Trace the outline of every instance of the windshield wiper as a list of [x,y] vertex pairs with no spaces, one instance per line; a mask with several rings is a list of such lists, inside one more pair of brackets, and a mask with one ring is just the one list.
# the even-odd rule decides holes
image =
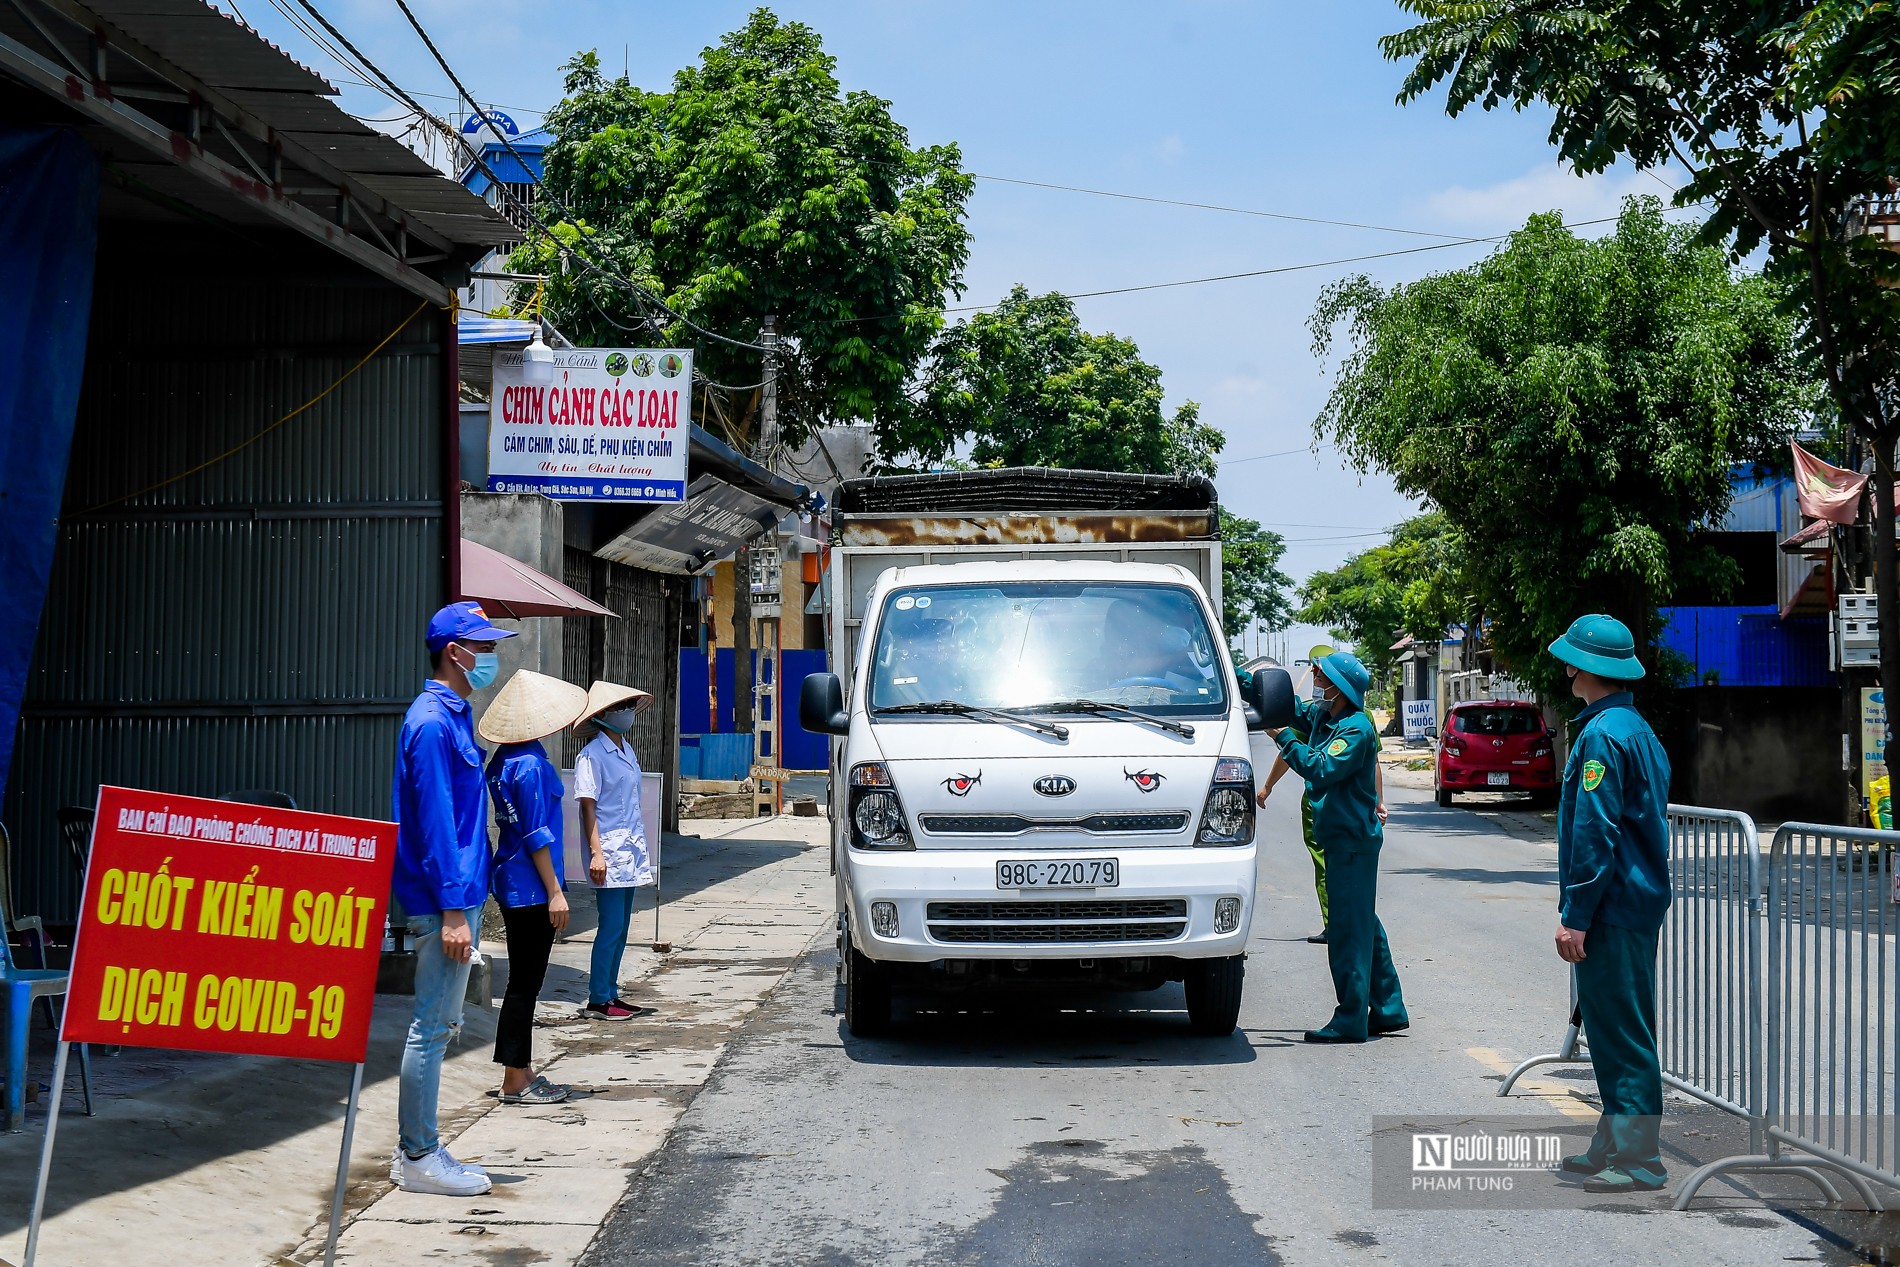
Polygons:
[[1088,699],[1075,699],[1040,704],[1022,711],[1040,713],[1073,713],[1120,716],[1138,720],[1190,739],[1195,735],[1193,725],[1157,716],[1120,705]]
[[873,708],[872,715],[913,714],[966,716],[999,719],[1009,723],[1023,725],[1064,740],[1069,736],[1069,729],[1058,724],[1024,716],[1016,712],[977,706],[951,700],[941,700]]

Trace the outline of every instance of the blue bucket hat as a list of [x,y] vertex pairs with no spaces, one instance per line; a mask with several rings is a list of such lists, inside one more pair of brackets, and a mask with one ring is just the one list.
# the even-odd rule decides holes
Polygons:
[[1317,661],[1316,666],[1355,708],[1364,708],[1365,695],[1370,683],[1370,673],[1358,658],[1349,652],[1334,651]]
[[1631,631],[1620,621],[1605,614],[1590,614],[1578,618],[1561,637],[1550,644],[1549,653],[1562,662],[1609,680],[1634,681],[1644,678],[1647,672],[1638,659]]

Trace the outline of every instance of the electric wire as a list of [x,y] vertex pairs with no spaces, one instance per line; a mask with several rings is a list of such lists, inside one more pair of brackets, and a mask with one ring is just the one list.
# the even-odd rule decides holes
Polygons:
[[1049,190],[1076,193],[1119,200],[1203,210],[1283,221],[1462,241],[1459,234],[1438,232],[1286,213],[1084,187],[1012,177],[972,173],[972,179]]
[[78,513],[85,516],[174,484],[221,462],[254,444],[322,401],[365,366],[431,305],[426,298],[359,360],[316,394],[239,443],[186,470],[139,489],[86,508]]
[[[585,253],[575,252],[594,270],[625,288],[641,303],[650,303],[687,328],[704,336],[744,350],[770,352],[770,346],[729,337],[699,325],[632,281],[585,257]],[[405,0],[396,0],[397,5],[441,69],[471,108],[478,111],[482,108],[463,83]],[[490,178],[564,251],[570,250],[528,206],[512,194],[475,153],[474,160]],[[515,149],[505,134],[497,133],[502,145],[531,178],[535,187],[559,205],[538,174]],[[309,0],[298,0],[315,15]],[[379,77],[388,78],[372,64]],[[576,240],[585,243],[584,235]]]

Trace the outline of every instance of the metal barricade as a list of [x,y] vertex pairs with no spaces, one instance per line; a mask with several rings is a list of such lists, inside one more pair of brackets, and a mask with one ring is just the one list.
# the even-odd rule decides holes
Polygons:
[[[1749,1153],[1700,1168],[1680,1187],[1675,1207],[1685,1209],[1703,1182],[1719,1172],[1738,1169],[1797,1175],[1815,1184],[1831,1201],[1838,1202],[1841,1194],[1810,1159],[1784,1157],[1768,1132],[1765,1113],[1764,998],[1767,972],[1763,953],[1764,868],[1755,825],[1749,816],[1736,811],[1672,804],[1668,808],[1672,902],[1660,934],[1656,981],[1658,1051],[1665,1085],[1743,1119],[1749,1126]],[[1522,1073],[1540,1064],[1572,1064],[1586,1058],[1587,1038],[1572,976],[1570,1024],[1559,1051],[1522,1061],[1503,1081],[1497,1094],[1506,1096]],[[1853,1180],[1872,1208],[1879,1208],[1870,1190]]]
[[[1668,807],[1673,900],[1660,937],[1657,978],[1658,1046],[1665,1084],[1751,1121],[1752,1146],[1759,1150],[1759,1115],[1748,1106],[1760,1104],[1761,1054],[1760,851],[1753,819],[1736,811],[1673,804]],[[1522,1061],[1503,1081],[1497,1094],[1507,1096],[1521,1074],[1537,1065],[1578,1063],[1587,1047],[1572,974],[1570,1025],[1559,1051]]]
[[1805,1168],[1825,1169],[1852,1184],[1870,1210],[1883,1208],[1868,1180],[1900,1188],[1900,1119],[1895,1096],[1895,947],[1900,921],[1893,902],[1893,856],[1900,833],[1791,822],[1777,831],[1767,862],[1766,1072],[1761,1114],[1766,1148],[1757,1156],[1727,1159],[1701,1169],[1685,1183],[1682,1204],[1707,1177],[1732,1168],[1783,1169],[1793,1162]]

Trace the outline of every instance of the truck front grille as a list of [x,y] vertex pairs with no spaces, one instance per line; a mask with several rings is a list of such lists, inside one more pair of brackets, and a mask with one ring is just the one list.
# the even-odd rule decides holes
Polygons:
[[1034,944],[1167,941],[1183,936],[1186,930],[1187,903],[1183,898],[1116,901],[936,902],[927,905],[927,919],[930,936],[938,942],[958,944]]
[[1182,831],[1188,825],[1189,815],[1184,812],[1109,812],[1068,819],[1033,819],[1011,814],[975,815],[922,814],[918,820],[924,831],[940,835],[1017,835],[1033,832],[1054,831],[1081,832],[1093,834],[1170,834]]

